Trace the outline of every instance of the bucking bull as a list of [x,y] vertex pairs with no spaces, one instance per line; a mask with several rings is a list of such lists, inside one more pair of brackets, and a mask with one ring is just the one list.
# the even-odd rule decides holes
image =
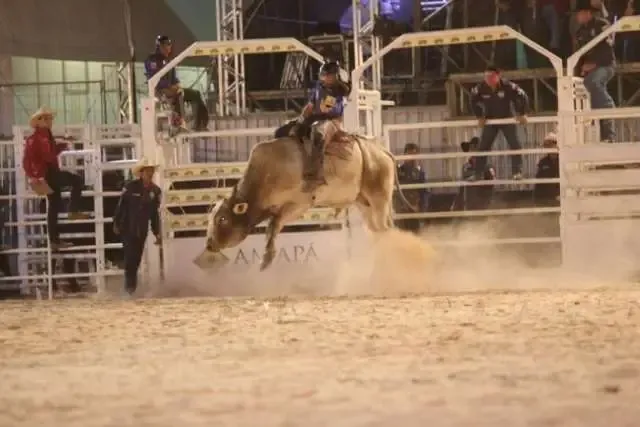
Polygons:
[[[379,141],[341,132],[325,148],[324,176],[326,184],[318,187],[311,193],[304,191],[303,173],[308,157],[299,139],[291,136],[258,143],[252,150],[244,175],[234,188],[229,198],[217,202],[210,211],[206,240],[206,252],[213,253],[236,246],[245,240],[255,226],[268,220],[266,245],[261,265],[261,271],[270,266],[276,255],[275,239],[286,224],[294,221],[314,206],[336,208],[336,216],[345,208],[355,203],[363,216],[367,227],[374,233],[383,232],[392,228],[391,206],[395,182],[402,200],[408,204],[398,185],[395,158]],[[330,120],[318,125],[317,131],[324,133],[327,126],[334,126]]]

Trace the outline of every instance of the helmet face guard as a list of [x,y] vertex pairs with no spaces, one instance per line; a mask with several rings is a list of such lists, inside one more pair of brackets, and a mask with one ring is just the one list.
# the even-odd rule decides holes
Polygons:
[[319,75],[320,77],[328,75],[333,75],[337,76],[339,75],[340,67],[339,63],[336,61],[326,61],[320,68]]

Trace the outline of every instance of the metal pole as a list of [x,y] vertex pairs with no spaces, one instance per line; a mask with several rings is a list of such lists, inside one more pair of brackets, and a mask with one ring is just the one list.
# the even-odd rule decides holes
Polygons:
[[128,119],[129,124],[133,124],[137,122],[137,94],[135,86],[136,77],[135,68],[135,63],[136,59],[135,54],[135,46],[133,38],[132,25],[131,0],[124,0],[124,13],[125,29],[127,36],[127,40],[129,48],[129,60],[127,74]]
[[[414,83],[417,83],[418,78],[422,73],[422,50],[419,48],[412,48],[412,75],[414,79]],[[413,31],[418,32],[422,31],[422,26],[424,22],[422,20],[422,9],[421,0],[414,0],[413,5]]]

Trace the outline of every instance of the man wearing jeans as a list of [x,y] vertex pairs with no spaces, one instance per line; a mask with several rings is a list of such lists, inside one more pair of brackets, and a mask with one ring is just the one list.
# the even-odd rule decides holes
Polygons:
[[[590,95],[591,109],[616,108],[615,103],[608,91],[607,84],[615,76],[615,57],[613,47],[613,37],[608,37],[585,54],[578,65],[578,72],[583,78],[584,85]],[[579,25],[576,35],[576,49],[579,49],[605,30],[610,24],[606,19],[593,16],[597,10],[592,5],[590,0],[579,1],[576,7],[576,19]],[[615,137],[612,119],[600,120],[600,140],[611,143]]]
[[[487,120],[509,118],[513,117],[512,107],[515,111],[517,123],[526,124],[526,112],[528,108],[528,97],[524,90],[514,83],[502,78],[498,69],[494,67],[488,67],[484,76],[484,81],[471,90],[471,108],[478,120],[479,126],[482,130],[478,150],[483,152],[490,151],[498,134],[502,133],[511,150],[521,150],[516,124],[486,124]],[[513,179],[520,179],[522,175],[522,156],[517,154],[511,156],[511,163],[513,175]],[[487,161],[486,156],[478,156],[476,160],[475,176],[473,178],[477,180],[482,180],[485,174]]]
[[89,215],[82,213],[79,205],[84,185],[83,179],[79,176],[70,172],[60,170],[58,155],[64,150],[66,143],[58,144],[53,136],[51,129],[53,122],[54,115],[53,111],[46,107],[42,107],[30,118],[30,125],[35,131],[26,139],[23,162],[23,168],[31,186],[37,194],[48,196],[47,224],[49,239],[53,251],[71,246],[68,242],[60,242],[60,235],[58,225],[58,215],[63,210],[61,192],[64,187],[71,187],[71,192],[69,208],[69,219],[89,219]]

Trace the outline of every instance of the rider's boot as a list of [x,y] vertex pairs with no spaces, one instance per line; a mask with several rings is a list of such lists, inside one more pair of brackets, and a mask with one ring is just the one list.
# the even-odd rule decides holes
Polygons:
[[324,140],[321,135],[314,135],[312,148],[310,156],[308,160],[308,165],[305,171],[304,178],[305,182],[303,188],[303,192],[314,192],[320,185],[327,184],[324,175],[324,146],[325,148]]

